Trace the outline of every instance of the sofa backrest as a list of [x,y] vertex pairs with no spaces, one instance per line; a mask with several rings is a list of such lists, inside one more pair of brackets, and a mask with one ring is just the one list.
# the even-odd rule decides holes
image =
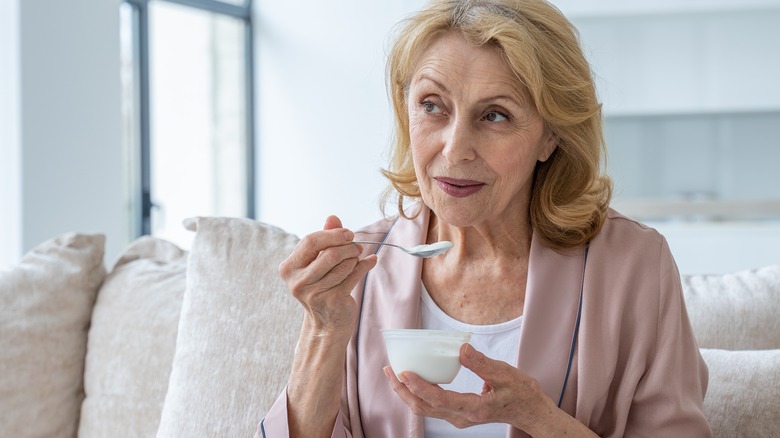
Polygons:
[[733,350],[772,349],[780,348],[780,264],[755,269],[720,275],[691,275],[682,277],[683,290],[693,330],[701,348],[713,348]]
[[[196,218],[187,222],[196,235],[189,253],[158,239],[146,237],[130,245],[106,278],[102,264],[104,237],[97,235],[64,235],[32,251],[19,266],[0,272],[0,294],[8,305],[1,308],[4,352],[1,359],[6,378],[0,380],[0,403],[8,408],[0,424],[0,436],[30,437],[39,436],[75,436],[79,420],[85,352],[87,361],[79,437],[83,438],[132,435],[168,437],[211,436],[250,436],[287,381],[300,326],[301,310],[278,277],[277,267],[299,241],[297,237],[274,226],[244,219],[224,218]],[[711,375],[704,409],[716,436],[772,436],[780,427],[780,418],[773,407],[780,391],[780,265],[725,275],[687,276],[682,279],[689,316]],[[8,348],[11,328],[19,339],[40,339],[41,345],[26,340],[24,351]],[[51,368],[48,362],[35,359],[54,350],[62,367]],[[61,406],[56,415],[36,415],[42,408]],[[28,391],[37,382],[50,387],[46,394]],[[66,305],[51,307],[64,292]],[[12,367],[23,362],[24,372]],[[18,412],[35,415],[35,421],[28,418]]]
[[223,436],[228,437],[252,436],[264,414],[284,387],[289,375],[295,344],[300,330],[302,311],[279,277],[278,266],[291,252],[298,241],[297,237],[276,227],[245,219],[217,218],[196,218],[187,222],[188,227],[196,232],[187,267],[187,288],[183,299],[174,358],[158,432],[161,437]]

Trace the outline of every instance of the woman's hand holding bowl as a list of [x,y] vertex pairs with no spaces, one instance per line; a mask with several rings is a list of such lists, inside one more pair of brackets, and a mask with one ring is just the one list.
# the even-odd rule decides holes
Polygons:
[[463,366],[478,375],[485,382],[481,394],[465,394],[446,390],[437,385],[431,384],[412,372],[402,372],[398,380],[390,367],[385,367],[385,374],[394,390],[416,415],[438,418],[445,420],[459,428],[488,423],[507,423],[527,432],[557,410],[552,400],[543,393],[536,380],[526,375],[516,368],[504,362],[491,359],[476,350],[470,344],[464,344],[460,351],[460,360]]

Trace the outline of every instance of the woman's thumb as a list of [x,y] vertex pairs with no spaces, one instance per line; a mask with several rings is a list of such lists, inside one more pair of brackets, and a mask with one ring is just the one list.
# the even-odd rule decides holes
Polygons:
[[325,224],[323,228],[324,230],[328,230],[338,228],[342,228],[342,223],[340,219],[336,216],[335,215],[331,215],[326,218]]

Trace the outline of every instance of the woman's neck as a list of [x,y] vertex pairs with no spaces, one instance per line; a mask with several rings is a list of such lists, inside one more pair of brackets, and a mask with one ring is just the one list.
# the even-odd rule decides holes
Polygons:
[[459,321],[475,324],[493,324],[507,321],[517,317],[523,313],[531,240],[530,226],[511,229],[496,229],[485,227],[470,227],[466,228],[452,227],[437,220],[432,212],[428,232],[428,241],[449,240],[454,243],[454,247],[442,255],[423,261],[422,279],[432,298],[443,311]]
[[482,224],[466,227],[456,227],[439,220],[435,214],[431,211],[427,235],[427,243],[445,240],[451,241],[455,246],[445,254],[462,261],[473,259],[490,259],[494,261],[505,259],[512,260],[525,259],[529,256],[532,237],[532,231],[530,223],[527,219],[494,225]]

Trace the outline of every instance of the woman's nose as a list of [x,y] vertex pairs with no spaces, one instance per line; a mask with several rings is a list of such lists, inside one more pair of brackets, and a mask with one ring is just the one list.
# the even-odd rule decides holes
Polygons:
[[473,126],[469,121],[459,120],[456,119],[450,124],[449,129],[445,130],[444,134],[442,155],[446,158],[448,162],[453,163],[472,160],[476,158],[477,135]]

